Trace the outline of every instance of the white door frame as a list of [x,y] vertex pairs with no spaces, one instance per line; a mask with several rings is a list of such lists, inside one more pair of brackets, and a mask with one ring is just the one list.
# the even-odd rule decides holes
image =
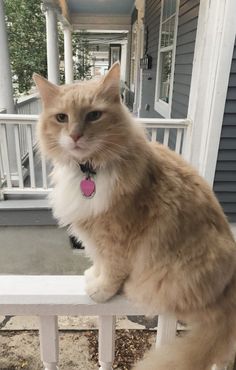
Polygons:
[[201,173],[212,187],[214,180],[223,118],[229,78],[233,52],[236,32],[236,0],[201,0],[200,4],[197,33],[194,57],[192,78],[189,102],[188,116],[192,121],[191,146],[191,162]]

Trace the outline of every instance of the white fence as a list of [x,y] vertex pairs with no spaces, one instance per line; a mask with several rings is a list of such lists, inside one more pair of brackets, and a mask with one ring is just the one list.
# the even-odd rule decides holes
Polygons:
[[[115,320],[117,315],[144,315],[146,311],[135,307],[122,296],[116,296],[111,300],[105,303],[97,304],[88,297],[85,292],[85,284],[84,277],[80,276],[20,276],[0,276],[0,315],[38,316],[39,320],[40,343],[41,357],[45,370],[57,370],[59,359],[58,322],[57,317],[63,315],[73,316],[78,315],[95,316],[99,316],[99,358],[100,370],[111,370],[114,358],[115,342]],[[158,319],[157,341],[157,345],[169,343],[173,340],[176,334],[176,322],[175,318],[165,315],[160,315]]]
[[[2,189],[3,196],[10,194],[47,194],[50,190],[48,179],[48,170],[46,162],[44,158],[40,158],[36,153],[35,148],[35,140],[34,133],[36,124],[38,119],[38,115],[27,115],[19,114],[15,115],[5,114],[0,114],[0,165]],[[157,140],[168,146],[188,159],[190,126],[190,121],[186,119],[148,119],[144,118],[138,120],[146,126],[149,138],[153,141]],[[9,128],[14,131],[13,142],[9,141],[8,134]],[[15,167],[13,171],[12,167],[12,163],[14,159]],[[25,166],[27,166],[27,179],[25,179],[26,170]],[[11,152],[14,147],[14,153]]]

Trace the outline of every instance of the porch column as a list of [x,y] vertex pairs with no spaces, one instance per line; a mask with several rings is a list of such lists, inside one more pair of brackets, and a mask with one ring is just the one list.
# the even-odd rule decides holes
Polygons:
[[131,45],[132,33],[131,29],[130,29],[127,35],[127,52],[126,69],[126,81],[129,86],[130,78],[130,71],[131,55]]
[[8,113],[14,113],[14,102],[13,98],[12,77],[10,63],[9,55],[8,42],[5,20],[4,4],[3,0],[0,0],[0,43],[1,47],[0,68],[0,109],[6,109]]
[[47,43],[47,60],[48,80],[53,83],[58,84],[59,82],[59,58],[58,43],[57,20],[57,16],[53,8],[48,5],[47,5],[45,9],[46,17],[46,21]]
[[188,114],[188,118],[192,120],[192,126],[191,140],[188,146],[191,163],[198,169],[200,173],[208,182],[212,186],[214,182],[215,172],[223,119],[226,98],[236,32],[236,24],[235,20],[236,8],[236,0],[216,0],[213,2],[210,0],[201,0],[199,12],[196,42],[195,46],[192,77],[190,91]]
[[[0,68],[0,109],[6,109],[6,113],[10,114],[15,113],[15,109],[13,96],[12,77],[10,62],[8,44],[8,40],[6,27],[5,20],[4,1],[0,0],[0,43],[1,47]],[[16,155],[15,142],[14,129],[12,125],[6,126],[6,138],[8,145],[8,156],[9,162],[10,178],[14,185],[14,181],[18,182],[19,177],[17,173],[17,162]],[[3,172],[7,173],[6,163],[3,163]]]
[[126,81],[126,72],[127,56],[127,41],[126,41],[122,43],[121,50],[121,80]]
[[140,60],[142,52],[141,48],[143,44],[142,40],[143,32],[143,27],[144,9],[145,5],[144,0],[136,0],[136,1],[135,5],[138,11],[138,19],[137,40],[137,49],[135,58],[137,63],[135,71],[135,82],[134,80],[135,86],[135,92],[133,108],[133,112],[138,115],[138,111],[140,103],[140,87],[141,77]]
[[74,78],[73,71],[73,62],[72,43],[72,36],[71,31],[69,27],[64,27],[64,53],[65,73],[65,81],[68,85],[69,84],[73,83]]

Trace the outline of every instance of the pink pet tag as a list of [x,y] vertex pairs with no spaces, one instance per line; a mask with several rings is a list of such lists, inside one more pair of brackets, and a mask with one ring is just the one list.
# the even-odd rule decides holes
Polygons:
[[89,198],[93,197],[95,193],[96,189],[95,183],[91,177],[90,177],[83,179],[80,184],[80,188],[82,193],[84,197]]

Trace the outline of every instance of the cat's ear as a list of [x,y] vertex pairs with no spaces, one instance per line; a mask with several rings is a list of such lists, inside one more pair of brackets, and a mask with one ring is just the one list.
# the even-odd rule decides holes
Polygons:
[[34,73],[33,75],[33,79],[38,89],[40,95],[45,106],[50,105],[51,101],[57,96],[59,92],[59,88],[58,86],[53,84],[43,77],[38,74]]
[[114,101],[120,101],[120,64],[119,62],[115,62],[111,67],[105,76],[102,82],[102,87],[103,93],[107,95],[108,97]]

